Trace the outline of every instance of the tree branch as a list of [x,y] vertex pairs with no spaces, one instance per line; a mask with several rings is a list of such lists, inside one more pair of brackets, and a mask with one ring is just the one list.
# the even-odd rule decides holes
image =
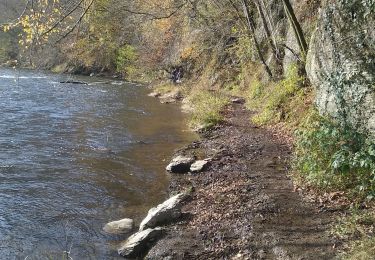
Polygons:
[[55,42],[56,44],[60,42],[65,38],[71,33],[73,32],[76,27],[80,24],[82,20],[89,10],[93,4],[95,0],[92,0],[89,4],[88,6],[81,15],[72,28],[71,28],[61,37]]

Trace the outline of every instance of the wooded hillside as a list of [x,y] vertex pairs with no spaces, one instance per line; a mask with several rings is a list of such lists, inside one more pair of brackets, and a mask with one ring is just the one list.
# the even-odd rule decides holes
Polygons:
[[[165,1],[79,0],[12,1],[0,0],[0,20],[5,33],[1,33],[0,63],[10,59],[17,59],[20,65],[38,68],[47,68],[57,72],[106,75],[115,74],[127,79],[151,83],[162,93],[180,93],[191,107],[193,127],[208,128],[222,121],[221,109],[227,104],[223,96],[239,96],[245,98],[248,108],[257,112],[253,122],[261,126],[272,126],[288,131],[295,141],[293,173],[296,184],[322,192],[343,192],[352,200],[359,203],[372,201],[375,195],[375,92],[375,0],[298,0],[169,0]],[[19,42],[19,47],[15,48],[15,42]]]

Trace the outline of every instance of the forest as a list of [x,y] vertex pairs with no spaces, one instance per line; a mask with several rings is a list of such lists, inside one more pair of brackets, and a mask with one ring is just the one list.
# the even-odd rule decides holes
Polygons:
[[[115,77],[150,85],[154,94],[166,103],[182,100],[189,113],[191,128],[201,133],[213,131],[226,121],[226,112],[235,97],[244,102],[244,107],[253,114],[244,120],[266,131],[275,131],[291,146],[292,154],[288,159],[288,175],[293,181],[295,189],[306,196],[340,208],[329,233],[338,243],[338,255],[343,259],[375,259],[375,240],[373,234],[375,223],[374,201],[375,193],[375,0],[150,0],[146,1],[108,0],[23,0],[14,1],[0,0],[0,64],[6,66],[48,70],[59,73]],[[209,257],[234,257],[244,247],[235,249],[213,253]]]

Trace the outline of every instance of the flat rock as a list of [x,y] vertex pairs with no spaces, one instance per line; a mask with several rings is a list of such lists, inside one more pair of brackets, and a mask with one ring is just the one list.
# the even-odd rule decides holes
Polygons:
[[103,228],[103,229],[106,233],[113,234],[121,234],[130,232],[133,229],[134,223],[132,219],[125,218],[125,219],[120,220],[111,222],[106,224]]
[[209,163],[209,160],[199,160],[195,162],[191,165],[190,170],[192,172],[200,172],[206,169]]
[[185,173],[189,172],[190,168],[190,166],[194,163],[195,159],[194,157],[176,156],[178,157],[174,158],[166,168],[167,171],[174,173]]
[[181,203],[188,195],[184,193],[179,194],[174,196],[170,198],[161,204],[156,207],[149,210],[148,214],[145,219],[141,222],[139,230],[144,230],[148,228],[153,228],[157,226],[162,224],[166,224],[173,221],[181,216]]
[[118,254],[126,258],[134,258],[140,256],[143,252],[149,248],[151,243],[156,241],[161,236],[163,231],[162,228],[153,228],[155,229],[148,228],[150,229],[143,230],[136,233],[131,236],[122,244],[118,250]]

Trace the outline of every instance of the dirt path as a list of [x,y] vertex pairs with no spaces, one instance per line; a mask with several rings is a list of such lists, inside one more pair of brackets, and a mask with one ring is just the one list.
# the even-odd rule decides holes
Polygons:
[[320,212],[317,206],[304,201],[298,192],[294,192],[292,182],[287,176],[287,165],[290,155],[290,150],[287,144],[279,140],[267,130],[258,128],[250,123],[251,113],[243,108],[241,104],[235,104],[226,112],[226,123],[205,135],[202,140],[181,151],[185,153],[198,153],[202,151],[209,157],[213,158],[212,164],[208,170],[200,174],[183,176],[176,176],[172,185],[172,190],[180,190],[193,186],[195,190],[193,199],[184,206],[185,219],[169,227],[167,235],[152,248],[147,257],[149,259],[332,259],[334,255],[333,243],[327,233],[332,216],[325,212]]

